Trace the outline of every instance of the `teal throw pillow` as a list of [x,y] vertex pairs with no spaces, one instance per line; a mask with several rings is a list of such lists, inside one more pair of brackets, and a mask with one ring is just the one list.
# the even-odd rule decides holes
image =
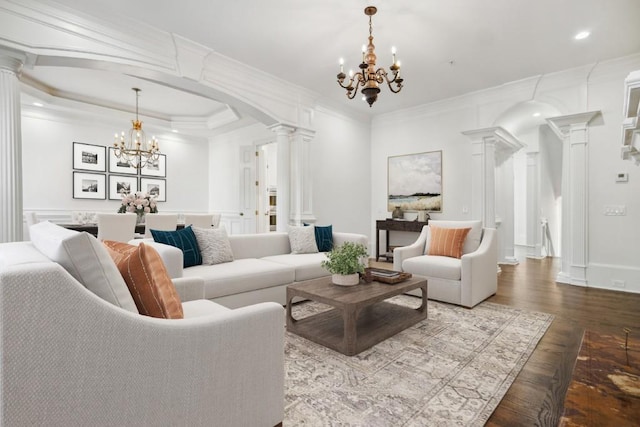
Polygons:
[[[332,250],[333,246],[332,225],[324,226],[319,226],[315,225],[315,238],[317,247],[319,252],[328,252]],[[304,223],[305,227],[311,224]]]
[[202,257],[197,242],[196,237],[190,225],[180,230],[172,231],[164,231],[151,229],[151,233],[155,242],[166,244],[179,248],[183,253],[183,267],[188,267],[202,264]]

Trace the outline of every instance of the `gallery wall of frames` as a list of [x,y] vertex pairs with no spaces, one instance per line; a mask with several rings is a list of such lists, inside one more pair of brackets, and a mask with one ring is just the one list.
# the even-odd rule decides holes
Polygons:
[[72,175],[73,199],[116,200],[121,200],[123,194],[135,193],[139,191],[156,197],[158,202],[166,202],[167,198],[166,189],[166,155],[160,154],[157,162],[151,163],[142,168],[131,167],[128,163],[121,161],[115,156],[115,148],[78,142],[73,142],[73,170]]

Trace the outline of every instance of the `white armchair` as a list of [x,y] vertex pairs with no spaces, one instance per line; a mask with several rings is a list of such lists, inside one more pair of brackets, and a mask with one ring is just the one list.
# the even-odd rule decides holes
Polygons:
[[425,250],[429,244],[430,226],[424,226],[420,235],[414,243],[408,246],[396,248],[394,252],[394,270],[407,272],[427,277],[428,281],[428,298],[471,308],[495,293],[497,289],[497,252],[496,229],[482,228],[481,221],[429,221],[430,225],[447,228],[472,228],[467,236],[460,259],[442,256],[425,255]]
[[276,303],[263,303],[232,310],[206,300],[183,302],[185,319],[170,320],[147,317],[117,307],[88,290],[58,264],[49,260],[26,242],[0,244],[0,310],[1,398],[0,425],[105,426],[109,425],[274,426],[282,422],[284,414],[284,309]]

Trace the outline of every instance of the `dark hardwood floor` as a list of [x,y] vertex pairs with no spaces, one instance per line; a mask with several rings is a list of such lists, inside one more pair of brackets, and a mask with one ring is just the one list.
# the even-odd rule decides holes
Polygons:
[[[560,266],[560,261],[548,258],[541,260],[525,259],[517,266],[502,266],[497,294],[488,300],[493,302],[553,314],[555,319],[513,384],[489,420],[486,426],[557,426],[563,413],[565,395],[571,379],[575,361],[579,351],[585,329],[610,334],[623,335],[622,328],[627,327],[632,329],[629,340],[640,341],[640,295],[636,294],[573,286],[554,282]],[[607,411],[606,406],[597,410]]]
[[[622,330],[625,326],[632,329],[628,339],[640,342],[640,294],[603,290],[556,283],[555,279],[560,267],[560,260],[549,258],[538,260],[520,259],[520,265],[503,265],[498,281],[498,292],[487,301],[526,309],[554,314],[554,320],[532,355],[488,421],[486,426],[558,426],[563,413],[565,396],[570,383],[575,362],[581,345],[583,334],[586,329],[603,333],[625,336]],[[373,263],[373,266],[392,269],[392,265],[388,263]],[[606,406],[597,410],[607,411]]]

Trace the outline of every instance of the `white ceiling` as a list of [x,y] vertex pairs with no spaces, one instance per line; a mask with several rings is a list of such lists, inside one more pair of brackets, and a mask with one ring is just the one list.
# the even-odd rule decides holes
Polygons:
[[[377,114],[414,106],[525,78],[640,52],[640,0],[371,0],[363,1],[325,0],[312,2],[301,0],[245,0],[223,1],[199,0],[111,0],[107,2],[80,0],[56,0],[62,4],[116,24],[125,15],[205,45],[220,53],[326,96],[361,112]],[[391,62],[390,47],[396,45],[405,81],[403,91],[394,95],[385,87],[371,110],[361,99],[348,100],[336,81],[339,57],[345,57],[345,70],[356,68],[361,56],[360,50],[368,35],[368,21],[362,10],[369,5],[375,5],[379,11],[373,18],[373,34],[379,64],[387,69]],[[78,75],[68,78],[52,69],[34,69],[33,77],[62,92],[81,94],[120,103],[128,99],[126,93],[133,86],[116,77],[80,70]],[[187,115],[209,115],[223,106],[214,102],[189,95],[172,95],[166,87],[162,93],[144,90],[140,108],[152,111],[158,116]],[[577,42],[572,37],[581,30],[591,30],[591,37]],[[162,99],[163,96],[186,97],[190,99]]]

